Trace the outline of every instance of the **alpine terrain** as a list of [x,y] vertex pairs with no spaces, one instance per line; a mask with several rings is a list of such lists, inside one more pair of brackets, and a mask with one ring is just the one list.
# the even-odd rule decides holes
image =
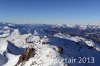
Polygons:
[[95,24],[81,25],[71,24],[73,25],[67,24],[54,24],[56,25],[50,24],[21,24],[3,23],[1,21],[0,26],[0,66],[100,66],[100,24]]

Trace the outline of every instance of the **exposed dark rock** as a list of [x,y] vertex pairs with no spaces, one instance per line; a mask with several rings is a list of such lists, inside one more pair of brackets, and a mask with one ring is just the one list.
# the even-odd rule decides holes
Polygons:
[[62,54],[63,52],[63,48],[62,47],[58,47],[58,53]]
[[20,57],[19,58],[19,59],[16,65],[14,66],[20,65],[18,64],[25,62],[23,61],[27,61],[31,58],[34,57],[35,53],[35,49],[33,48],[25,48],[27,49],[23,52],[25,53],[22,53]]

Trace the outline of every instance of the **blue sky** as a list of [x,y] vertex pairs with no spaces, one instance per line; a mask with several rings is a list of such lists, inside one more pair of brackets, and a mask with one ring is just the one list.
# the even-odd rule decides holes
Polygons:
[[28,23],[41,24],[45,23],[43,24],[59,24],[57,23],[66,24],[81,24],[96,23],[100,23],[100,0],[0,0],[0,22],[18,23]]

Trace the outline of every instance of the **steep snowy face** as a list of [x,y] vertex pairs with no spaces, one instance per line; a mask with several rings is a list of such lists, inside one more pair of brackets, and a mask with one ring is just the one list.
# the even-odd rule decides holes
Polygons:
[[2,54],[6,51],[7,45],[7,41],[5,39],[1,39],[0,42],[0,54]]
[[24,24],[26,25],[8,24],[0,23],[0,66],[99,66],[100,59],[100,25],[72,25],[68,24],[68,25],[63,24],[55,25],[47,25],[43,24],[35,25],[30,25]]

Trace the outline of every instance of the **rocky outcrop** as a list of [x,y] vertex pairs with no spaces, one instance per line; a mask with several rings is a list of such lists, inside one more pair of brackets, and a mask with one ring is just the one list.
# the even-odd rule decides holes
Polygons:
[[26,48],[26,49],[21,55],[19,58],[19,59],[16,65],[15,66],[19,65],[21,62],[21,66],[23,66],[24,62],[29,60],[30,58],[34,57],[35,53],[35,49],[33,48]]

